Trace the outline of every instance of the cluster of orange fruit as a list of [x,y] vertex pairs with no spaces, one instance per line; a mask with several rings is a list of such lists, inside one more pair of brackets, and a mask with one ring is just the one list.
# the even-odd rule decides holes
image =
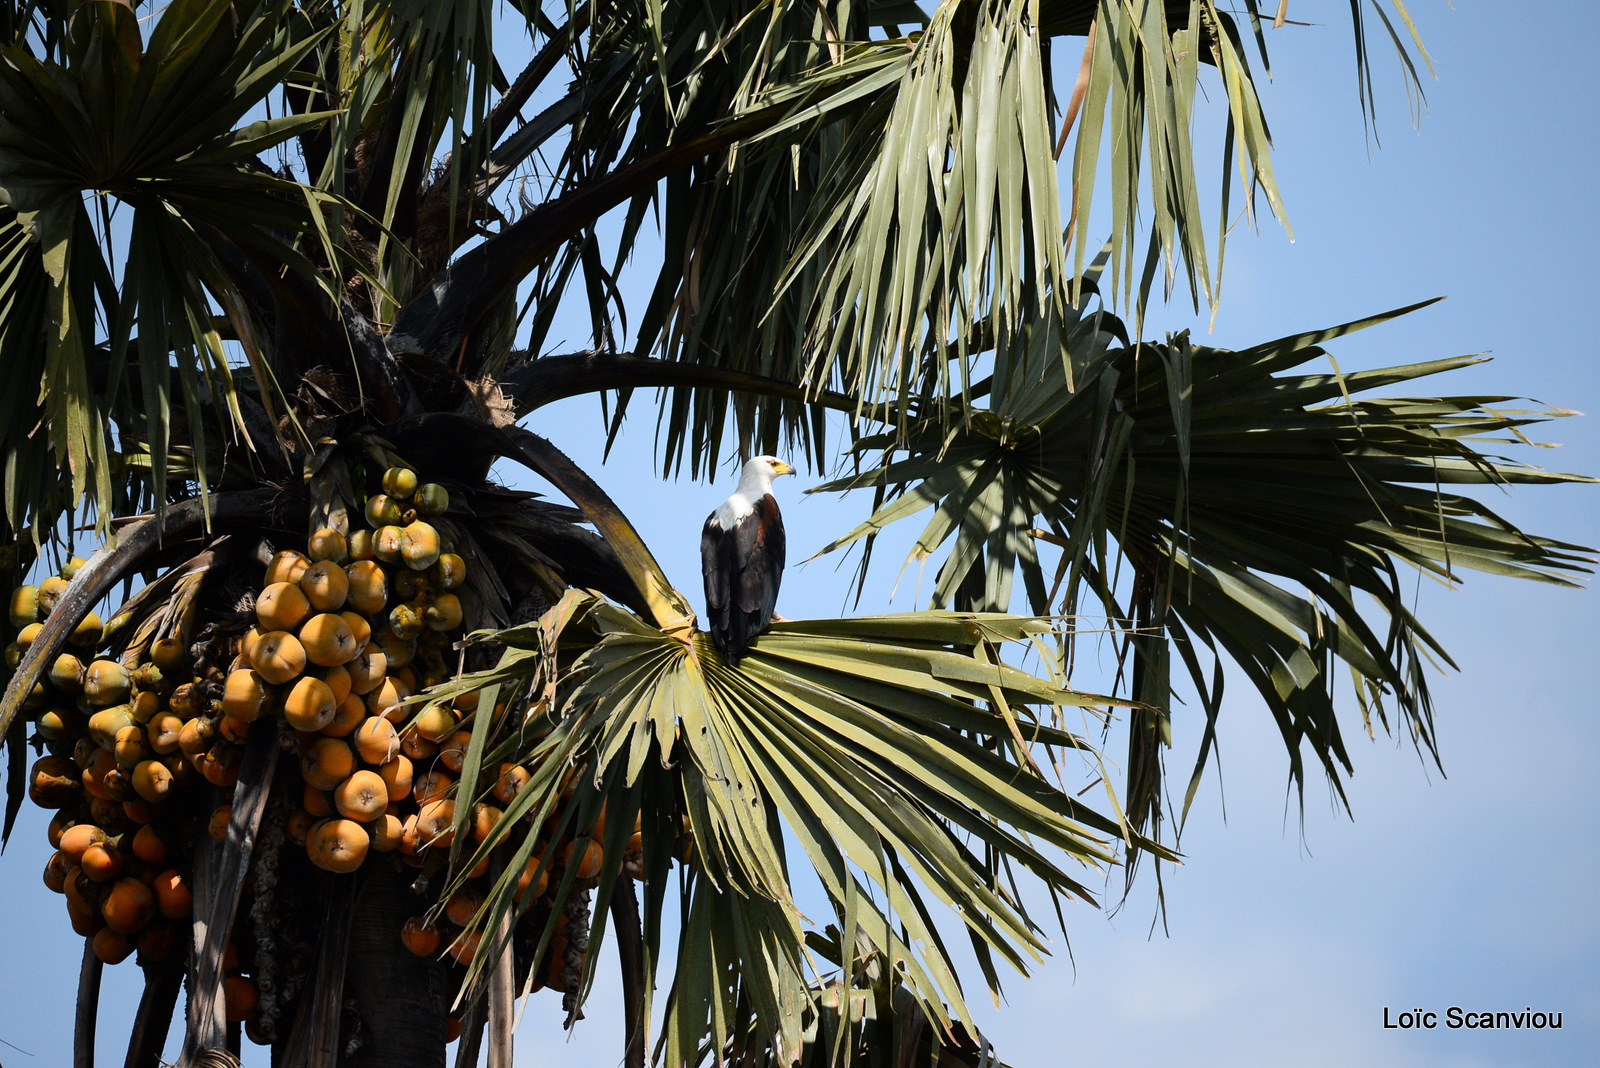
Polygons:
[[[194,686],[171,686],[189,659],[176,639],[154,643],[144,664],[93,657],[106,635],[99,616],[88,613],[24,703],[36,745],[49,751],[32,765],[28,792],[37,805],[57,810],[46,831],[54,852],[42,876],[49,889],[64,894],[73,930],[91,939],[99,959],[115,965],[137,949],[145,960],[161,961],[188,940],[180,922],[191,913],[190,876],[181,856],[179,826],[162,814],[162,804],[177,788],[201,775],[216,783],[226,778],[225,758],[209,744],[200,745],[182,715],[197,700]],[[7,666],[15,670],[83,561],[74,557],[57,575],[15,590],[8,609],[19,636],[6,650]]]
[[[553,842],[546,838],[538,843],[519,876],[513,895],[516,902],[544,897],[553,876],[558,882],[571,867],[577,886],[593,885],[602,868],[604,857],[601,841],[605,828],[604,806],[593,825],[580,833],[569,830]],[[482,940],[480,932],[468,930],[484,901],[483,884],[469,884],[442,901],[439,908],[406,921],[401,930],[401,943],[414,954],[427,957],[444,951],[463,966],[471,964]],[[575,962],[568,961],[568,937],[564,928],[552,940],[541,968],[534,973],[531,989],[564,987],[563,971],[573,962],[580,974],[585,954],[579,953]],[[532,776],[527,768],[517,764],[502,763],[492,793],[494,800],[509,805]],[[643,848],[640,816],[635,816],[633,831],[625,847],[622,870],[632,878],[642,879]],[[505,810],[485,802],[473,806],[471,823],[474,840],[480,844],[502,817]],[[486,857],[468,876],[470,881],[484,880],[490,866]],[[563,822],[559,812],[551,816],[546,826]],[[565,795],[571,797],[570,773]]]
[[475,704],[470,698],[417,710],[406,699],[450,675],[444,656],[464,617],[456,590],[466,578],[465,562],[445,545],[439,531],[426,520],[448,507],[447,491],[434,484],[421,485],[410,469],[392,468],[384,473],[383,492],[367,500],[366,515],[373,529],[344,534],[329,528],[312,533],[305,553],[286,549],[270,562],[256,604],[257,624],[243,635],[221,699],[224,716],[246,726],[270,712],[294,727],[304,789],[301,806],[290,815],[286,833],[320,869],[341,873],[357,870],[371,853],[399,850],[408,857],[449,833],[455,804],[444,795],[454,780],[446,770],[416,774],[414,762],[439,755]]

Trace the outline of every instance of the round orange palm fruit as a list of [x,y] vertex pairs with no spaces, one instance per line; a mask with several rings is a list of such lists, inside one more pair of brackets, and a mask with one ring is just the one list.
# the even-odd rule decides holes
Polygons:
[[172,919],[181,919],[191,914],[193,901],[191,888],[188,879],[176,869],[169,869],[156,875],[153,887],[157,900],[157,906],[162,916]]
[[392,631],[386,630],[375,639],[386,658],[388,669],[392,672],[397,672],[410,664],[416,653],[416,642],[412,639],[402,639]]
[[262,674],[250,667],[243,667],[231,671],[226,678],[222,700],[224,713],[240,721],[249,722],[259,717],[270,695],[270,685]]
[[92,948],[97,958],[106,965],[115,965],[120,963],[133,953],[135,942],[126,935],[108,926],[101,928],[92,938]]
[[29,796],[38,805],[49,808],[63,808],[72,803],[77,799],[82,788],[80,772],[67,758],[53,755],[46,755],[35,762],[31,769],[29,777]]
[[467,932],[463,931],[447,946],[447,951],[456,962],[464,967],[470,966],[480,945],[482,936],[479,932]]
[[254,1015],[259,1002],[259,993],[256,983],[247,977],[239,976],[229,976],[223,979],[223,989],[226,1020],[231,1023],[242,1023]]
[[349,579],[343,567],[332,561],[325,560],[311,565],[301,577],[298,586],[307,599],[314,612],[338,612],[345,606],[349,590]]
[[363,760],[374,765],[383,765],[393,760],[400,752],[400,742],[393,723],[380,715],[374,715],[365,719],[355,731],[355,744]]
[[400,527],[392,524],[387,524],[377,528],[373,534],[373,552],[377,560],[386,563],[398,563],[401,558],[402,532]]
[[373,615],[383,610],[388,603],[387,576],[383,568],[372,559],[356,561],[345,568],[348,592],[347,597],[348,606],[364,616]]
[[359,770],[354,772],[334,790],[334,803],[340,814],[348,819],[367,824],[382,816],[388,803],[387,785],[378,773],[367,770]]
[[298,627],[312,612],[310,601],[297,583],[277,582],[265,587],[256,598],[256,613],[261,626],[266,631],[291,631]]
[[302,808],[293,810],[286,819],[285,828],[285,835],[295,844],[304,845],[306,841],[309,830],[313,824],[315,818],[306,810]]
[[371,842],[371,849],[378,852],[389,852],[398,849],[401,844],[404,826],[399,817],[392,813],[384,812],[370,824]]
[[131,679],[127,670],[122,664],[113,660],[102,659],[92,661],[85,669],[83,677],[83,695],[92,706],[105,707],[119,704],[128,700],[131,693]]
[[442,590],[449,590],[459,587],[465,579],[465,562],[461,556],[447,552],[441,554],[429,574],[433,585]]
[[42,877],[47,888],[56,893],[64,893],[66,876],[72,867],[71,860],[58,850],[52,854],[47,862]]
[[400,545],[400,555],[407,567],[415,571],[425,571],[437,561],[441,552],[441,538],[436,528],[420,519],[404,527],[401,532]]
[[463,730],[454,733],[444,740],[438,751],[439,760],[450,772],[459,772],[464,764],[471,738],[471,732]]
[[313,742],[301,759],[302,778],[309,784],[323,790],[331,790],[351,774],[355,766],[355,755],[347,744],[341,739],[322,737]]
[[448,707],[435,704],[426,706],[413,720],[411,728],[428,741],[440,742],[454,733],[458,722],[456,716]]
[[409,796],[413,787],[413,765],[410,759],[402,754],[397,754],[391,760],[381,763],[376,770],[385,782],[390,803],[396,803]]
[[440,936],[437,927],[427,921],[425,917],[417,916],[405,921],[401,928],[401,941],[407,950],[419,957],[430,957],[438,951]]
[[308,732],[319,731],[334,720],[338,706],[331,688],[323,681],[311,676],[303,676],[296,680],[284,698],[283,707],[284,719],[295,729]]
[[504,816],[504,811],[497,807],[483,803],[473,805],[472,812],[472,822],[474,842],[481,844],[493,829]]
[[302,806],[311,816],[319,818],[329,816],[332,812],[332,803],[327,793],[322,790],[308,784],[303,791]]
[[302,673],[307,665],[307,653],[300,641],[295,635],[283,630],[268,632],[253,646],[250,664],[268,683],[279,684],[287,683]]
[[346,696],[338,706],[333,719],[321,729],[324,734],[331,737],[347,737],[353,733],[367,717],[366,707],[359,695],[351,694]]
[[293,550],[282,550],[275,554],[268,566],[263,579],[263,587],[279,583],[296,583],[311,563],[310,559],[300,552]]
[[454,783],[454,777],[441,770],[431,770],[414,779],[413,797],[419,805],[425,805],[429,802],[441,799],[447,795],[449,789]]
[[493,796],[503,804],[509,805],[531,779],[531,774],[526,768],[516,764],[502,763],[499,769],[499,774],[493,790]]
[[564,849],[563,860],[565,867],[571,868],[576,865],[576,878],[585,879],[592,878],[599,874],[604,858],[603,850],[597,841],[586,837],[578,837],[568,843]]
[[381,648],[375,643],[369,643],[360,653],[344,666],[350,675],[352,693],[364,696],[369,694],[383,683],[387,670],[387,659]]
[[184,721],[179,717],[169,712],[158,712],[146,725],[146,737],[151,747],[157,754],[164,755],[179,751],[179,737]]
[[309,673],[324,682],[332,692],[336,706],[351,695],[351,681],[348,669],[342,665],[337,665],[317,668]]
[[441,632],[452,630],[462,625],[463,611],[459,598],[453,593],[446,592],[438,594],[433,604],[429,605],[424,612],[424,623],[431,630]]
[[407,715],[404,700],[411,696],[414,690],[406,685],[401,678],[391,675],[385,677],[380,684],[366,695],[368,709],[371,714],[384,717],[396,722],[403,722]]
[[362,864],[370,847],[370,838],[366,829],[361,823],[346,819],[330,819],[321,825],[316,832],[318,855],[320,866],[327,870],[338,873],[354,872]]
[[144,801],[154,804],[166,798],[173,788],[173,777],[170,771],[164,764],[152,759],[143,761],[135,766],[131,778],[134,790]]
[[437,744],[429,741],[413,731],[407,730],[401,735],[401,745],[402,753],[414,761],[428,759],[434,756],[437,750]]
[[428,802],[420,807],[416,831],[416,840],[419,848],[430,846],[444,847],[450,845],[453,838],[452,826],[456,802],[447,798]]
[[132,848],[134,855],[142,862],[148,865],[160,865],[166,862],[171,854],[170,848],[156,827],[152,825],[147,825],[140,828],[133,839]]
[[530,857],[526,863],[523,871],[519,877],[514,895],[518,901],[529,895],[536,899],[544,896],[548,885],[549,872],[547,867],[544,871],[539,871],[543,851],[538,855]]
[[78,863],[86,850],[91,846],[105,843],[109,837],[102,828],[92,823],[77,823],[61,833],[58,849],[74,864]]
[[107,926],[123,934],[136,934],[156,915],[156,900],[153,891],[143,882],[137,878],[125,877],[115,883],[102,901],[101,912]]
[[364,529],[359,529],[351,533],[348,539],[348,556],[351,561],[372,561],[373,555],[372,531]]
[[313,616],[303,624],[299,632],[300,640],[311,663],[325,667],[330,667],[347,663],[356,657],[361,651],[349,626],[341,615],[327,611]]
[[453,924],[463,927],[468,925],[481,907],[484,899],[481,893],[468,887],[458,891],[447,900],[445,912],[447,919]]
[[232,814],[231,804],[225,804],[218,807],[213,813],[208,823],[207,830],[210,837],[219,842],[226,841]]

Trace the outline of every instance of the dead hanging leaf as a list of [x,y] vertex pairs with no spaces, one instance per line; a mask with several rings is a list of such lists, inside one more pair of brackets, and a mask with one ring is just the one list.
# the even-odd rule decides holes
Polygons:
[[479,413],[495,427],[501,428],[513,425],[516,420],[514,404],[502,391],[497,381],[492,376],[486,375],[481,378],[466,380],[466,387]]

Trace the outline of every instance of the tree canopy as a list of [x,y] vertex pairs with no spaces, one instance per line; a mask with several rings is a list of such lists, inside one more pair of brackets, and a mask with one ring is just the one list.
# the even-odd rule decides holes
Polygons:
[[[457,888],[494,857],[498,874],[468,926],[498,951],[510,944],[519,876],[549,840],[595,827],[608,861],[591,886],[568,866],[534,956],[546,953],[569,894],[614,902],[633,825],[644,834],[639,1010],[648,1018],[671,877],[678,878],[679,953],[656,1054],[676,1066],[736,1052],[781,1063],[941,1044],[966,1059],[986,1056],[944,936],[964,927],[990,991],[1046,949],[1016,880],[1029,875],[1053,903],[1093,897],[1073,867],[1169,860],[1167,768],[1174,685],[1191,685],[1214,726],[1225,674],[1241,674],[1275,719],[1297,790],[1313,764],[1342,796],[1352,763],[1339,726],[1340,668],[1363,718],[1436,752],[1427,668],[1450,657],[1407,606],[1403,574],[1458,578],[1466,569],[1571,585],[1594,563],[1590,549],[1520,531],[1471,494],[1475,487],[1576,481],[1501,454],[1530,426],[1565,412],[1501,396],[1395,396],[1393,390],[1473,363],[1449,358],[1344,375],[1324,346],[1421,305],[1232,350],[1143,333],[1148,300],[1184,294],[1198,317],[1218,307],[1228,231],[1239,214],[1291,226],[1256,80],[1289,9],[1229,11],[1208,0],[947,0],[943,3],[367,3],[177,0],[158,11],[98,0],[82,4],[8,3],[0,18],[0,364],[23,385],[0,397],[7,591],[90,527],[105,543],[62,596],[79,618],[123,577],[201,574],[206,533],[238,536],[265,509],[273,532],[354,531],[386,467],[436,473],[458,503],[439,525],[471,567],[462,655],[412,702],[511,704],[536,730],[476,716],[454,797],[477,798],[507,761],[534,768],[529,786],[470,850],[467,803],[457,807],[444,881]],[[613,437],[629,409],[654,401],[663,475],[706,476],[728,453],[802,453],[863,516],[826,549],[860,548],[862,569],[889,523],[926,515],[913,555],[939,570],[929,612],[779,623],[731,670],[696,629],[693,607],[604,489],[541,434],[540,408],[585,392],[606,395]],[[1082,706],[1129,717],[1124,777],[1098,807],[1076,799],[1040,760],[1069,752],[1100,760],[1062,713]],[[9,753],[7,835],[24,795],[27,700],[77,620],[60,615],[19,651],[0,714]],[[1371,40],[1386,37],[1419,100],[1427,56],[1404,2],[1351,4],[1359,107],[1372,109]],[[135,659],[156,633],[188,636],[174,578],[128,611],[120,651]],[[1117,692],[1085,695],[1070,687],[1082,622],[1114,629]],[[537,471],[571,508],[494,487],[487,474],[502,460]],[[588,308],[590,349],[552,353],[549,333],[563,300]],[[807,924],[792,900],[792,864],[816,873],[836,915]],[[1221,145],[1193,142],[1197,94],[1227,111]],[[481,953],[462,979],[483,996],[500,955]],[[1208,764],[1209,728],[1183,785],[1182,817]],[[618,280],[643,262],[654,282],[640,302]],[[1202,159],[1221,156],[1220,197],[1203,198]],[[1058,83],[1052,49],[1080,57],[1072,85]],[[594,909],[589,945],[607,935],[607,910]]]

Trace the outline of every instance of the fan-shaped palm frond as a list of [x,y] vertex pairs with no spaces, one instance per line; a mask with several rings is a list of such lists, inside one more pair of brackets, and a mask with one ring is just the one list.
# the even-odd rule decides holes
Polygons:
[[[1303,786],[1301,747],[1306,744],[1342,795],[1341,771],[1351,767],[1334,710],[1333,664],[1340,660],[1352,671],[1362,708],[1389,726],[1384,702],[1393,700],[1418,746],[1434,749],[1425,662],[1449,657],[1409,609],[1399,567],[1406,564],[1451,583],[1467,569],[1568,584],[1595,561],[1590,549],[1525,533],[1455,487],[1592,481],[1580,476],[1549,472],[1479,450],[1526,441],[1520,428],[1568,412],[1526,409],[1508,397],[1363,398],[1358,395],[1477,363],[1463,357],[1348,374],[1296,371],[1327,355],[1321,343],[1412,310],[1416,307],[1233,352],[1193,345],[1185,332],[1162,343],[1124,345],[1119,326],[1102,312],[1038,324],[1033,344],[1015,349],[987,386],[990,406],[922,416],[903,439],[889,433],[857,443],[858,455],[884,455],[870,470],[817,487],[820,492],[877,487],[884,500],[871,517],[823,551],[868,538],[891,522],[933,509],[912,553],[918,559],[950,545],[932,597],[934,605],[1006,611],[1019,577],[1032,611],[1074,614],[1086,597],[1127,629],[1132,697],[1150,710],[1135,712],[1127,798],[1135,827],[1160,816],[1160,743],[1170,744],[1169,648],[1183,658],[1213,726],[1221,691],[1202,671],[1201,648],[1232,660],[1262,696],[1283,734],[1294,782]],[[1053,578],[1038,551],[1040,541],[1060,548]],[[1206,761],[1209,726],[1189,796]],[[1117,564],[1130,564],[1128,585],[1119,585]]]
[[[504,870],[476,923],[487,934],[533,905],[514,900],[523,872],[551,867],[544,843],[594,827],[605,857],[596,894],[607,901],[635,826],[642,828],[648,960],[656,967],[670,863],[692,845],[693,862],[682,870],[680,954],[662,1037],[669,1063],[687,1064],[743,1035],[754,1036],[784,1062],[800,1054],[804,1021],[818,1006],[820,965],[809,958],[784,831],[797,843],[843,929],[886,958],[919,1005],[945,1029],[955,1021],[974,1031],[930,898],[949,906],[965,927],[991,986],[998,992],[997,957],[1023,973],[1046,946],[1013,880],[1030,872],[1053,899],[1093,897],[1060,863],[1061,854],[1090,866],[1114,863],[1113,840],[1127,836],[1118,820],[1100,815],[1045,778],[1032,757],[1033,746],[1095,757],[1081,736],[1063,728],[1061,710],[1105,703],[1002,663],[1000,647],[1048,635],[1047,625],[1019,617],[951,612],[777,623],[735,671],[725,666],[702,634],[688,644],[586,594],[571,592],[539,623],[478,636],[507,646],[496,668],[463,676],[415,699],[431,703],[480,692],[468,758],[455,797],[456,843],[465,841],[471,807],[493,784],[466,769],[511,761],[532,768],[532,779],[459,870],[465,871],[507,846]],[[525,723],[483,715],[514,688],[534,705]],[[577,866],[569,864],[549,914],[559,916]],[[853,956],[838,984],[854,988],[867,961]],[[597,909],[590,947],[605,934],[605,914]]]

